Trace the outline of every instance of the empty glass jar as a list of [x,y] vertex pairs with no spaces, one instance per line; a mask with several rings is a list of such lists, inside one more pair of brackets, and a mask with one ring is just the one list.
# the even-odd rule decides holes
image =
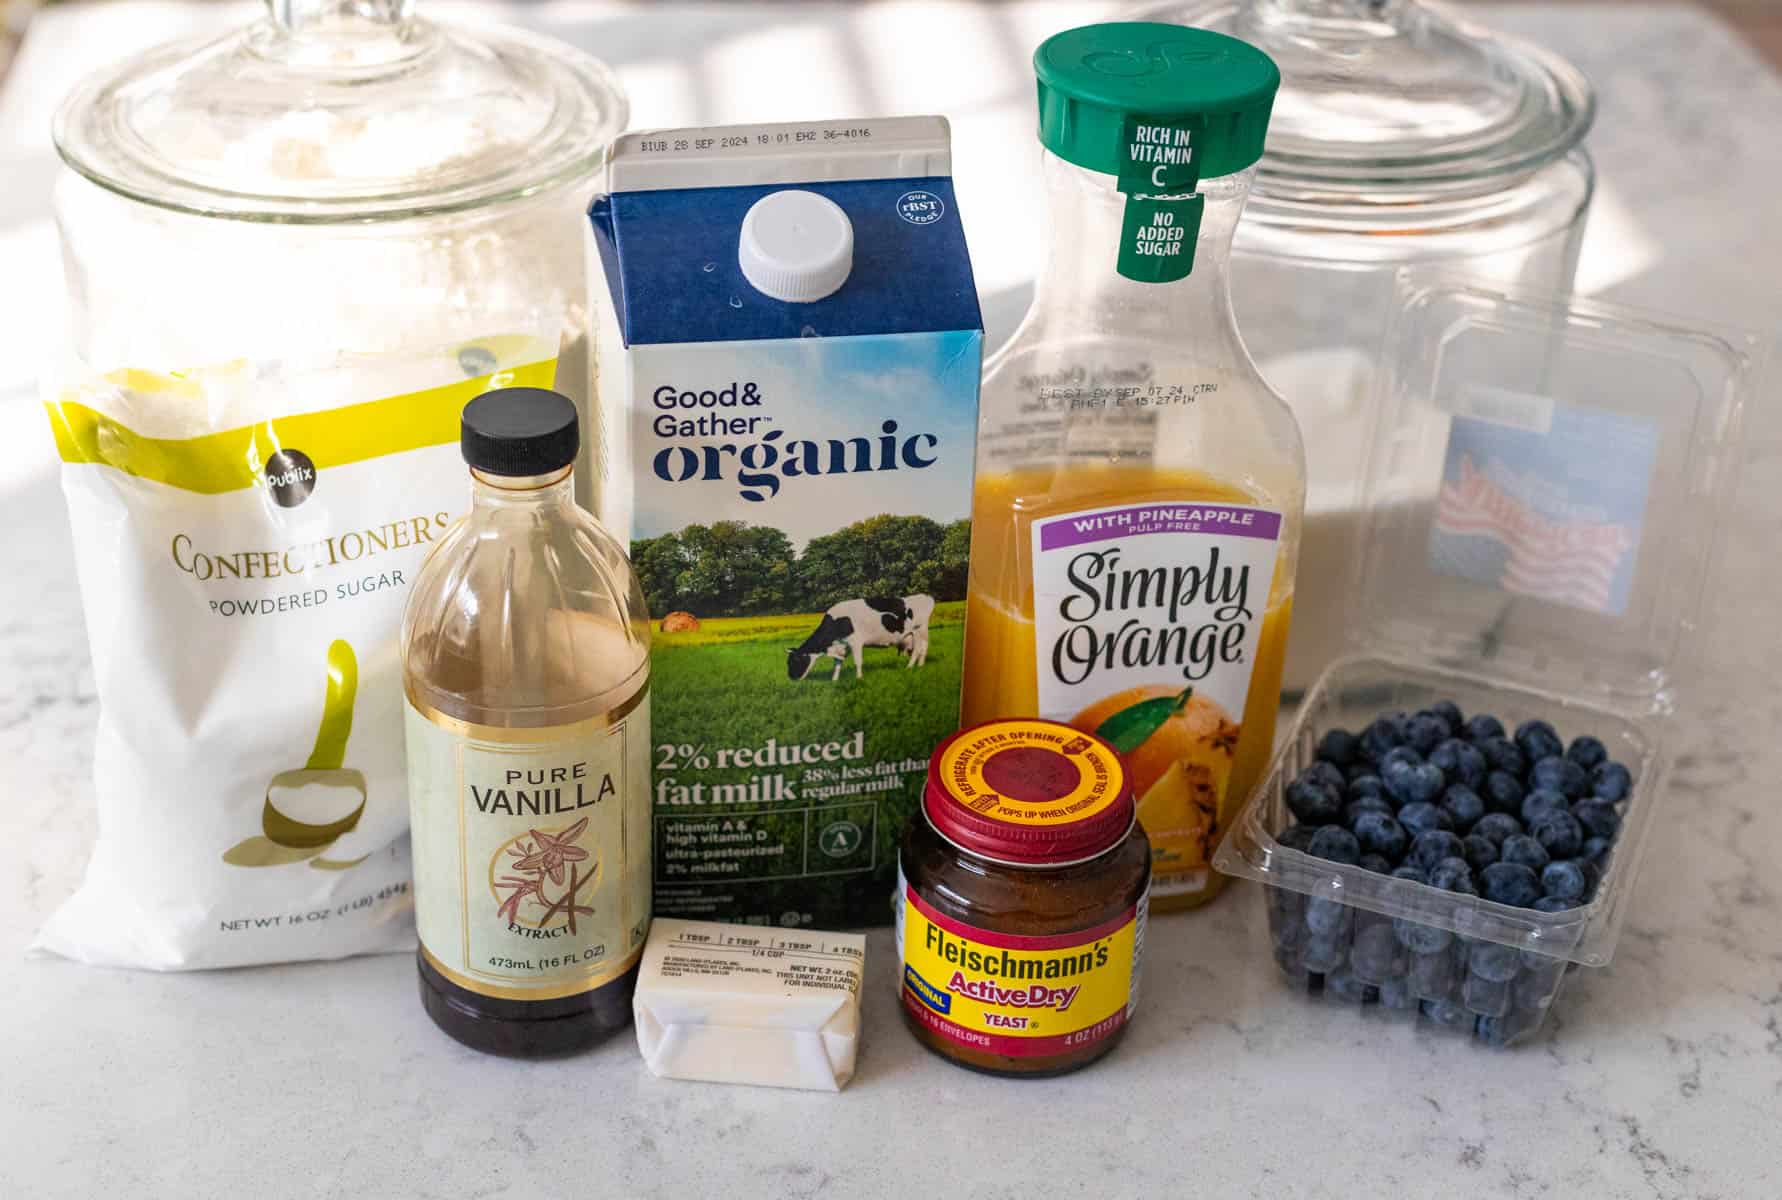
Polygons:
[[1293,633],[1284,676],[1289,692],[1302,690],[1344,645],[1342,592],[1358,544],[1360,466],[1372,421],[1373,366],[1383,341],[1397,268],[1438,263],[1466,276],[1550,291],[1569,291],[1593,186],[1593,168],[1582,143],[1595,111],[1591,87],[1572,66],[1544,50],[1488,32],[1415,0],[1177,0],[1144,10],[1143,17],[1215,29],[1256,45],[1272,57],[1282,72],[1264,156],[1233,247],[1232,290],[1240,331],[1265,378],[1289,400],[1302,427],[1307,451],[1308,491]]
[[271,0],[267,17],[225,36],[162,46],[97,74],[77,88],[56,116],[54,141],[67,167],[54,200],[64,252],[75,372],[233,373],[251,380],[230,412],[128,414],[154,426],[138,432],[177,438],[264,420],[293,406],[259,399],[302,377],[303,404],[319,409],[486,376],[521,363],[557,358],[556,386],[585,407],[592,371],[586,335],[592,261],[584,210],[606,147],[627,122],[626,100],[605,66],[563,45],[514,31],[465,30],[417,18],[409,0]]

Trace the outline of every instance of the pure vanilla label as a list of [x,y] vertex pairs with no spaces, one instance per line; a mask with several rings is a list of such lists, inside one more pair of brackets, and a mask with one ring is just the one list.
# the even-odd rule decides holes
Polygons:
[[640,954],[649,921],[648,693],[641,693],[634,708],[568,728],[523,730],[472,726],[407,705],[408,750],[419,936],[429,963],[458,986],[486,995],[520,999],[545,999],[590,990],[628,970]]

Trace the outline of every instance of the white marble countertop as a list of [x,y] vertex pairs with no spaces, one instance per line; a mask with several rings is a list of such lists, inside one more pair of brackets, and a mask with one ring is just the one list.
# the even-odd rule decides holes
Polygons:
[[[1258,893],[1242,885],[1204,914],[1157,919],[1147,939],[1144,1006],[1129,1039],[1102,1065],[1062,1081],[1032,1084],[977,1077],[927,1055],[900,1028],[889,934],[871,935],[864,1048],[857,1080],[839,1096],[693,1085],[648,1078],[628,1034],[574,1060],[532,1066],[480,1057],[440,1035],[421,1014],[407,957],[160,977],[22,957],[31,933],[76,884],[94,835],[90,753],[96,701],[60,497],[41,411],[20,394],[37,309],[53,309],[54,251],[47,239],[46,87],[159,34],[136,5],[52,12],[32,31],[13,93],[0,98],[0,291],[0,396],[0,589],[0,1060],[0,1197],[59,1197],[1022,1196],[1772,1197],[1782,1193],[1782,888],[1774,864],[1782,858],[1781,641],[1774,632],[1782,456],[1775,388],[1759,416],[1713,614],[1672,740],[1678,762],[1617,957],[1606,969],[1577,971],[1532,1045],[1499,1053],[1392,1018],[1319,1005],[1283,988],[1270,961]],[[1492,22],[1540,37],[1586,69],[1602,92],[1594,149],[1603,184],[1580,277],[1587,291],[1782,331],[1782,245],[1773,223],[1782,176],[1782,84],[1726,29],[1688,8],[1540,6],[1486,9]],[[989,213],[1011,159],[996,133],[1027,116],[1026,46],[1107,6],[1034,4],[979,11],[936,5],[773,8],[774,37],[746,6],[616,6],[567,1],[533,7],[527,20],[593,48],[621,67],[642,124],[872,111],[955,112],[962,210]],[[1005,332],[1024,300],[1020,216],[973,227],[993,332]],[[808,92],[761,87],[779,53],[809,56]],[[931,45],[932,74],[908,84],[884,65],[914,45]],[[922,39],[935,12],[959,21],[957,37]]]

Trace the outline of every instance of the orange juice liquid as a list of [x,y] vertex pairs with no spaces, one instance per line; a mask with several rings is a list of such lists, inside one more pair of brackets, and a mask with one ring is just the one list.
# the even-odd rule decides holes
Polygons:
[[[1031,531],[1034,521],[1072,512],[1126,505],[1196,502],[1268,507],[1246,491],[1198,472],[1138,466],[1098,466],[979,475],[975,488],[962,706],[962,726],[1000,717],[1047,715],[1091,732],[1133,705],[1182,694],[1180,678],[1084,697],[1083,707],[1072,713],[1040,714]],[[1209,866],[1213,851],[1263,774],[1271,756],[1293,599],[1278,557],[1250,661],[1251,676],[1240,719],[1205,697],[1193,697],[1125,756],[1140,815],[1153,847],[1153,910],[1190,908],[1217,896],[1225,880]]]

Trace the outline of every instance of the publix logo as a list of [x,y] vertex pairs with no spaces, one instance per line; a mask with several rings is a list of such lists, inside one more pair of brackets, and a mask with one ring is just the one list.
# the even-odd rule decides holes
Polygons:
[[924,469],[938,462],[939,437],[929,432],[905,433],[894,418],[881,420],[875,430],[843,438],[803,439],[773,425],[773,417],[761,412],[765,399],[756,381],[734,381],[717,388],[686,391],[665,383],[651,394],[656,413],[650,425],[657,438],[670,442],[653,454],[653,474],[667,483],[732,482],[744,500],[761,503],[777,496],[782,488],[800,478],[850,474]]
[[311,458],[299,449],[281,449],[268,456],[264,465],[263,477],[269,496],[279,507],[290,508],[302,504],[313,491],[316,483],[316,470]]

